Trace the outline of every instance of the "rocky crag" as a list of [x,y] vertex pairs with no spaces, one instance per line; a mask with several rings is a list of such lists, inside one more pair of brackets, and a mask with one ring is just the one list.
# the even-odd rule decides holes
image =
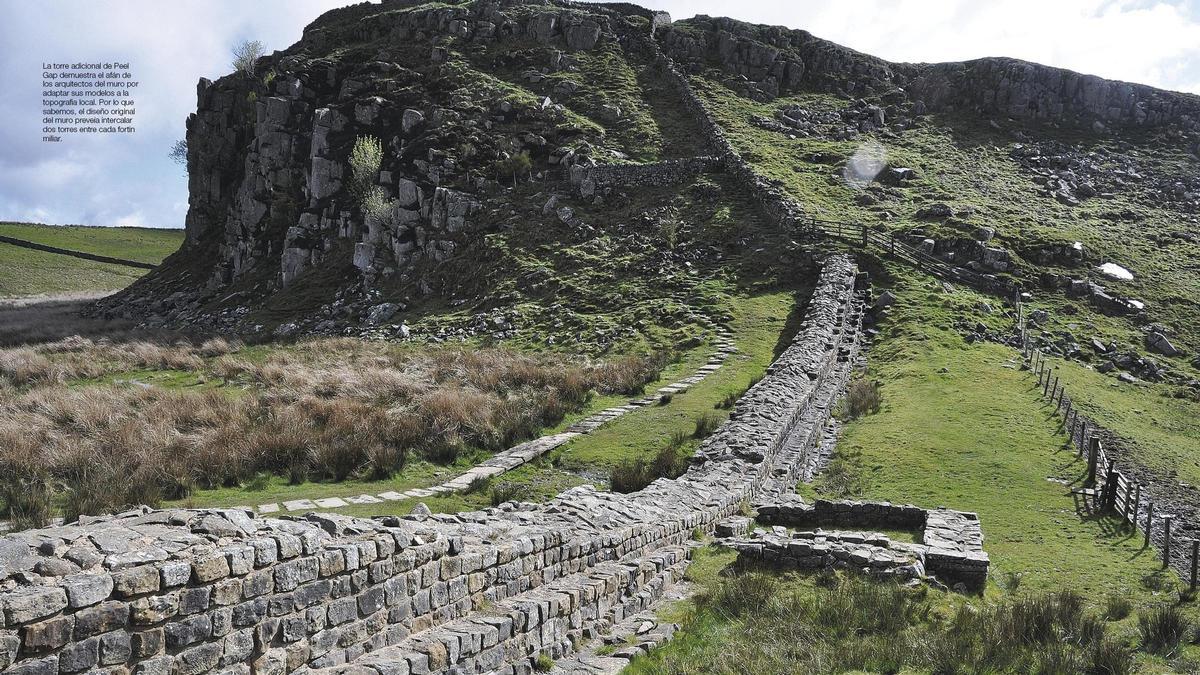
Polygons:
[[[298,44],[259,60],[253,70],[198,84],[196,113],[188,119],[190,199],[186,247],[155,273],[104,305],[104,310],[178,325],[205,323],[252,332],[283,325],[282,333],[363,322],[384,300],[401,309],[434,295],[454,296],[444,268],[523,211],[569,227],[574,236],[597,236],[610,224],[582,222],[573,203],[602,203],[620,190],[685,181],[698,171],[748,172],[711,131],[715,122],[678,82],[689,73],[714,73],[738,92],[762,100],[800,91],[825,91],[858,101],[856,130],[900,129],[931,113],[953,111],[1099,129],[1123,127],[1162,129],[1189,145],[1200,141],[1200,99],[1007,59],[989,59],[957,64],[892,64],[800,32],[702,16],[679,22],[632,5],[513,0],[494,2],[475,0],[450,5],[394,1],[333,10],[311,23]],[[348,157],[357,138],[380,138],[384,155],[375,180],[390,200],[386,215],[367,217],[354,194]],[[656,104],[691,115],[695,129],[661,152],[645,152],[648,136],[638,121]],[[631,69],[665,83],[620,101],[589,84],[598,65]],[[286,316],[247,316],[274,296],[291,293],[323,303],[294,326]],[[536,198],[503,187],[518,177],[500,175],[513,157],[529,157],[520,177],[542,182]],[[742,183],[778,217],[770,184],[746,179]],[[799,128],[815,123],[799,112],[780,119]],[[568,180],[575,185],[542,206]],[[1090,189],[1087,181],[1062,192]]]

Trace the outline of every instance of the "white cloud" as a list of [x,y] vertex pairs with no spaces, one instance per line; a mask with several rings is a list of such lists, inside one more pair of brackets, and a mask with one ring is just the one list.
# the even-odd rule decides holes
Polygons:
[[[284,49],[299,39],[303,27],[325,10],[348,4],[350,0],[56,0],[52,3],[0,0],[0,91],[0,218],[106,225],[139,221],[153,226],[182,227],[187,207],[186,180],[165,153],[183,133],[185,117],[195,109],[195,82],[203,75],[213,79],[229,71],[230,48],[242,39],[261,39],[269,50]],[[642,0],[644,5],[669,11],[678,19],[701,13],[808,30],[816,35],[894,61],[943,61],[1002,55],[1178,90],[1200,93],[1200,7],[1197,0],[1007,0],[1003,3],[974,0],[859,0],[855,2],[800,0]],[[57,144],[40,143],[40,69],[42,60],[114,60],[129,60],[140,82],[138,133],[130,137],[80,138]]]

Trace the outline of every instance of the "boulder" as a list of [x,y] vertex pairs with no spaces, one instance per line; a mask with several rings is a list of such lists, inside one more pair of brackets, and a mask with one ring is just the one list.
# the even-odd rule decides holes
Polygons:
[[954,215],[954,211],[949,205],[942,203],[936,203],[920,208],[915,215],[917,218],[926,219],[947,218]]
[[386,302],[375,306],[370,309],[367,316],[367,322],[371,325],[379,325],[390,320],[402,308],[398,303]]
[[574,51],[584,51],[593,49],[597,43],[601,34],[601,26],[595,21],[588,18],[579,23],[568,26],[564,32],[565,41],[569,50]]
[[423,113],[417,110],[411,109],[406,109],[403,114],[401,122],[402,128],[402,132],[406,135],[410,134],[413,130],[419,126],[425,121],[425,117]]
[[873,309],[884,309],[894,304],[896,300],[894,294],[889,291],[884,291],[876,300],[873,304]]
[[404,208],[410,208],[419,204],[421,193],[420,189],[414,181],[404,178],[400,178],[397,185],[397,201],[398,205]]
[[1159,332],[1151,332],[1146,336],[1145,341],[1147,348],[1157,353],[1167,356],[1179,356],[1182,352],[1175,347],[1166,336]]

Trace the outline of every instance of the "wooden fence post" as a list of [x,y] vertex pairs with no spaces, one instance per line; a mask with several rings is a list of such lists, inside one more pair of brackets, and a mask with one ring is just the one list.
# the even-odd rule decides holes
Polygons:
[[1150,544],[1153,514],[1154,510],[1154,502],[1148,502],[1147,509],[1147,524],[1145,530],[1145,539],[1144,544],[1147,548]]
[[1167,515],[1164,520],[1164,535],[1163,558],[1163,569],[1167,569],[1169,565],[1171,550],[1171,529],[1172,517]]
[[1086,420],[1081,427],[1077,456],[1082,457],[1085,449],[1089,440],[1089,428]]
[[1115,461],[1109,460],[1107,468],[1104,489],[1104,499],[1103,510],[1111,510],[1115,511],[1117,492],[1117,475],[1115,469]]
[[1140,498],[1141,488],[1140,483],[1134,484],[1134,501],[1132,511],[1131,523],[1134,531],[1136,533],[1138,516],[1140,509]]
[[1200,558],[1200,540],[1193,539],[1192,542],[1191,563],[1190,588],[1193,592],[1197,589],[1198,573],[1198,558]]
[[[1132,501],[1133,484],[1127,479],[1122,511],[1123,521],[1128,522],[1130,519],[1130,509]],[[1134,522],[1136,522],[1136,511],[1135,516]]]
[[1099,438],[1092,438],[1089,444],[1088,465],[1088,473],[1085,485],[1095,488],[1096,483],[1096,476],[1099,445]]

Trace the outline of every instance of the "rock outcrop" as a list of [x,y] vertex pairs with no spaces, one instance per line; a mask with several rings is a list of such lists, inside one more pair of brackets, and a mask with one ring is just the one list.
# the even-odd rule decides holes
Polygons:
[[[987,59],[957,64],[894,64],[794,30],[702,16],[672,24],[668,16],[625,3],[584,4],[558,0],[481,0],[452,5],[393,0],[377,5],[361,4],[328,12],[308,26],[298,44],[260,59],[252,70],[198,83],[197,110],[188,120],[189,204],[186,247],[158,270],[103,305],[115,312],[192,323],[213,312],[231,312],[227,328],[240,321],[230,298],[261,302],[312,277],[350,303],[388,279],[422,297],[440,291],[430,273],[497,228],[495,214],[511,208],[513,198],[501,185],[521,171],[545,180],[570,179],[583,199],[592,199],[598,184],[657,185],[717,164],[741,182],[771,217],[786,225],[798,216],[794,207],[732,150],[719,125],[687,87],[687,74],[715,74],[744,95],[764,100],[795,91],[827,91],[855,100],[847,110],[829,119],[798,108],[753,122],[794,133],[838,127],[848,134],[900,129],[923,114],[949,110],[1082,126],[1092,131],[1129,127],[1166,129],[1200,148],[1200,98],[1087,76],[1010,59]],[[607,138],[627,120],[625,105],[606,101],[587,110],[562,104],[589,86],[571,77],[581,55],[602,50],[655,70],[704,127],[696,137],[695,158],[642,167],[627,164]],[[1046,175],[1047,191],[1061,200],[1077,201],[1104,187],[1088,176],[1086,163]],[[383,155],[378,173],[356,179],[348,161],[357,139],[378,138]],[[364,212],[359,182],[379,188],[388,208]],[[1195,186],[1182,178],[1159,191],[1174,200],[1194,200]],[[583,223],[572,210],[559,216],[583,237],[601,232],[605,223]],[[894,166],[888,176],[898,183],[912,177]]]

